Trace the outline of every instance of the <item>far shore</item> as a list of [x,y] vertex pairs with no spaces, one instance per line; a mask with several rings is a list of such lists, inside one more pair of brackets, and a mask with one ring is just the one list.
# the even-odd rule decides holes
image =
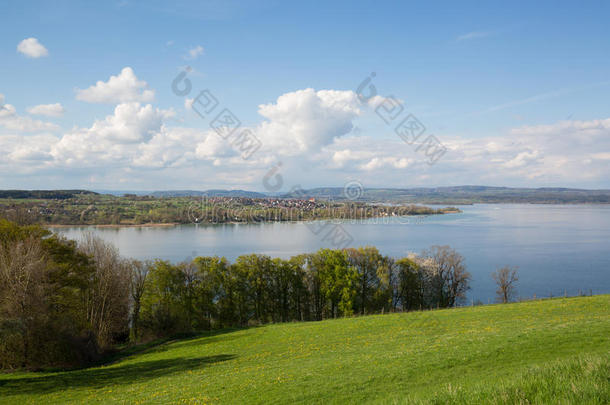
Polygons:
[[[124,224],[41,224],[41,226],[49,228],[61,228],[84,227],[113,228],[134,228],[141,227],[150,228],[173,227],[181,225],[240,225],[281,222],[284,223],[293,223],[308,222],[313,220],[296,220],[276,221],[272,220],[270,221],[256,221],[248,222],[230,221],[219,223],[202,222],[198,223],[193,222],[189,223],[180,223],[176,222],[170,223],[155,223],[133,224],[126,223]],[[387,216],[372,216],[374,217],[360,218],[317,218],[313,221],[329,221],[344,220],[348,221],[353,220],[363,220],[379,218],[391,218]],[[447,210],[442,213],[411,215],[403,215],[403,217],[426,217],[435,215],[452,214],[460,213],[463,211],[459,210]]]
[[179,223],[145,223],[143,224],[44,224],[41,226],[52,228],[57,228],[80,227],[89,227],[112,228],[137,227],[171,227],[176,226],[181,224]]

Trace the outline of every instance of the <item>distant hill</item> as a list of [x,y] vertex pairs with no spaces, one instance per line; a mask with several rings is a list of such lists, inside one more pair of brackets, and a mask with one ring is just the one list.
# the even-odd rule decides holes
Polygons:
[[[610,190],[593,190],[562,188],[521,188],[478,186],[459,186],[428,188],[409,188],[405,189],[383,188],[370,188],[364,189],[362,195],[358,200],[369,202],[391,202],[435,204],[433,203],[449,204],[494,203],[593,203],[610,203]],[[302,196],[325,199],[346,200],[343,188],[339,187],[328,187],[305,190],[299,193],[288,193],[283,195],[284,198],[294,198]]]
[[106,194],[118,196],[131,195],[159,197],[187,197],[191,196],[224,197],[237,197],[260,198],[265,198],[269,196],[265,193],[243,190],[234,190],[213,189],[209,190],[160,190],[156,191],[144,190],[94,190],[101,194]]
[[94,192],[86,190],[0,190],[0,198],[29,199],[66,199],[75,197],[81,195],[94,195],[99,194]]
[[242,190],[229,190],[214,189],[210,190],[201,191],[189,190],[182,190],[160,191],[155,191],[147,194],[156,197],[177,197],[192,196],[215,197],[236,197],[259,198],[267,198],[266,194],[258,192]]

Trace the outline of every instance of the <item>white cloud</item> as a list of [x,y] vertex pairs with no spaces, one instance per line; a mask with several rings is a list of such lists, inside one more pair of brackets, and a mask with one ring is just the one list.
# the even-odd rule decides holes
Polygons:
[[403,169],[409,166],[411,160],[406,158],[390,157],[375,157],[365,164],[361,166],[362,169],[369,171],[380,169],[386,167],[397,169]]
[[8,161],[14,161],[19,162],[48,161],[53,159],[49,152],[52,145],[58,141],[58,137],[51,135],[30,135],[26,136],[12,135],[0,136],[0,148],[8,152],[6,155]]
[[36,38],[31,37],[21,41],[17,47],[17,51],[30,58],[39,58],[48,56],[49,52]]
[[116,106],[113,115],[108,116],[102,121],[96,121],[91,128],[90,131],[105,139],[118,143],[122,143],[145,142],[151,139],[154,133],[159,131],[164,119],[174,116],[173,110],[161,110],[154,108],[149,104],[142,106],[138,103],[124,103]]
[[18,115],[15,107],[10,104],[4,104],[4,96],[0,93],[0,126],[12,131],[23,132],[55,131],[59,128],[56,124],[50,123]]
[[28,113],[34,115],[40,115],[54,117],[58,117],[62,116],[65,111],[64,107],[59,103],[55,103],[53,104],[43,104],[34,106],[27,109]]
[[[19,116],[9,103],[0,110],[0,126],[15,131],[0,135],[0,169],[4,172],[59,173],[69,179],[76,173],[96,173],[97,178],[110,183],[124,181],[128,184],[148,184],[155,188],[230,186],[261,189],[263,176],[273,164],[281,163],[286,188],[298,184],[305,186],[341,185],[349,178],[356,178],[367,187],[381,186],[398,187],[474,184],[525,186],[606,186],[608,182],[610,153],[610,118],[586,121],[562,121],[548,125],[520,126],[500,135],[480,138],[437,136],[449,151],[433,166],[428,165],[424,153],[407,144],[382,125],[373,129],[383,131],[387,137],[371,132],[364,134],[353,130],[359,117],[369,110],[352,91],[303,89],[281,95],[274,102],[258,106],[263,122],[249,128],[264,144],[249,160],[243,160],[233,146],[210,129],[167,127],[174,112],[135,102],[120,103],[108,117],[96,120],[88,127],[76,127],[60,136],[48,134],[49,129],[59,129],[51,124]],[[185,108],[193,101],[186,99]],[[34,134],[18,134],[27,130]]]
[[564,185],[569,184],[581,186],[587,182],[603,182],[608,176],[608,167],[599,154],[610,150],[610,119],[585,121],[562,121],[549,125],[524,126],[510,130],[507,135],[473,140],[455,138],[446,142],[450,150],[443,159],[447,165],[476,179],[479,183],[512,184]]
[[194,151],[198,142],[200,142],[206,136],[205,132],[198,129],[186,128],[172,128],[162,127],[153,137],[148,143],[142,143],[137,146],[137,152],[131,164],[136,167],[147,168],[158,168],[175,167],[180,166],[194,160]]
[[259,114],[269,120],[262,123],[257,129],[257,134],[267,149],[271,149],[280,154],[291,155],[314,151],[333,142],[333,140],[349,133],[354,127],[353,122],[355,118],[362,114],[361,105],[356,94],[352,91],[322,90],[316,91],[310,88],[280,95],[275,103],[259,105]]
[[191,59],[192,60],[197,58],[202,55],[203,55],[204,51],[204,49],[202,46],[198,45],[188,50],[188,53],[186,57],[184,58],[189,59]]
[[223,157],[227,157],[236,155],[236,151],[231,148],[230,144],[223,139],[214,132],[209,130],[205,135],[204,139],[196,145],[195,152],[195,156],[200,159],[216,160],[218,158]]
[[148,84],[144,81],[139,81],[131,67],[124,67],[118,76],[111,76],[107,82],[99,81],[94,85],[86,89],[77,89],[76,99],[92,103],[110,103],[108,104],[135,102],[149,102],[153,100],[155,95],[154,90],[148,88]]
[[536,162],[540,154],[538,151],[534,150],[535,151],[526,151],[520,152],[512,159],[504,163],[504,166],[508,168],[514,168],[523,167],[530,164]]
[[60,164],[89,166],[103,164],[110,162],[126,164],[137,155],[138,145],[148,142],[162,130],[164,120],[174,115],[172,110],[161,110],[154,108],[149,104],[143,106],[138,103],[124,103],[116,106],[113,115],[109,115],[103,120],[96,120],[90,128],[76,128],[65,134],[57,144],[53,146],[51,153]]
[[[163,127],[149,142],[140,144],[138,148],[138,154],[133,160],[133,165],[137,167],[160,168],[175,168],[192,165],[197,165],[204,162],[218,165],[221,159],[229,159],[237,155],[235,151],[227,141],[218,136],[215,131],[180,127]],[[240,161],[229,163],[225,165],[239,171]]]

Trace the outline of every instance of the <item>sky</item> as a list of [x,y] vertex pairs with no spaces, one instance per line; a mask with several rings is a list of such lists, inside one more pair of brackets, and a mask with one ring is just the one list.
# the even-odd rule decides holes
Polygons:
[[340,186],[357,183],[365,187],[430,187],[473,184],[494,186],[610,188],[610,2],[473,2],[309,1],[186,1],[28,2],[8,0],[0,6],[0,189],[80,188],[98,190],[240,189],[281,192],[300,187]]

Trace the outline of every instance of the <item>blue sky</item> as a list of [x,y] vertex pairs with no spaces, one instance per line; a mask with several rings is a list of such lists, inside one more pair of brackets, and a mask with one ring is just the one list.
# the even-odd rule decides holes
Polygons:
[[[609,188],[609,144],[610,35],[608,3],[505,2],[256,2],[224,1],[198,2],[128,1],[110,2],[6,2],[2,5],[0,46],[1,74],[0,146],[1,188],[71,187],[124,189],[227,188],[264,189],[261,178],[280,161],[286,185],[337,186],[357,180],[367,187],[397,187],[469,184]],[[422,150],[401,140],[374,111],[381,101],[364,105],[353,92],[372,71],[380,97],[395,96],[426,128],[425,136],[434,135],[447,151],[433,165]],[[184,102],[208,88],[224,107],[228,107],[263,146],[244,160],[231,139],[222,139]],[[195,70],[188,74],[194,89],[185,97],[172,93],[171,82],[187,64]],[[99,81],[108,84],[112,75],[123,79],[114,86],[102,86],[80,95]],[[36,105],[61,105],[44,114],[27,112]],[[19,52],[18,45],[30,37],[32,47]]]

